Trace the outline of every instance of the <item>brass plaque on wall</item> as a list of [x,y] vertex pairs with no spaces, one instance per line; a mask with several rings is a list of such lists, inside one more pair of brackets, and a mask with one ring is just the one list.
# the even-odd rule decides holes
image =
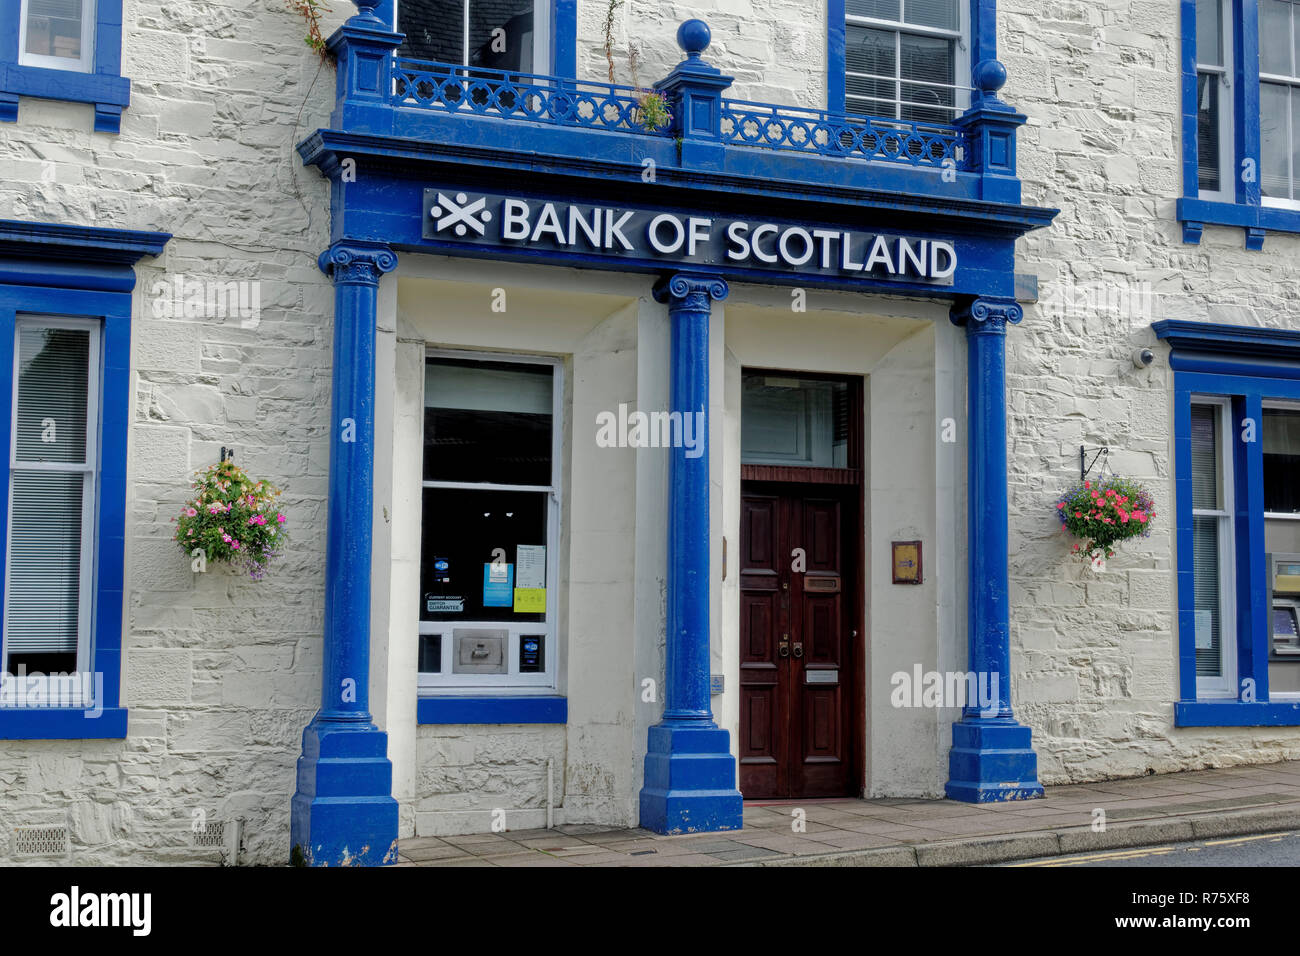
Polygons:
[[921,541],[892,542],[892,552],[893,584],[911,584],[918,585],[922,583],[922,545]]

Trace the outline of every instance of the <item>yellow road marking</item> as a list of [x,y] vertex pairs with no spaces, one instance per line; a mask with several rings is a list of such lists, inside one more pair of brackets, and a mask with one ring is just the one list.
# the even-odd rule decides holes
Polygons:
[[1279,834],[1265,834],[1263,835],[1250,836],[1214,841],[1206,841],[1205,845],[1210,846],[1215,846],[1232,844],[1265,839],[1280,839],[1290,834],[1277,835]]
[[1054,858],[1047,860],[1025,863],[1011,864],[1018,867],[1037,866],[1058,866],[1112,859],[1126,859],[1155,854],[1165,854],[1174,851],[1174,846],[1158,847],[1132,848],[1065,858]]

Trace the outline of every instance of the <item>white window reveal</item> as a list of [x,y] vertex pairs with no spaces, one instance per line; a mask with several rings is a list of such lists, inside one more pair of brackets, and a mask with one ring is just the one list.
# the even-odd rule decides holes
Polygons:
[[512,72],[545,73],[549,71],[550,0],[397,0],[397,29],[407,37],[398,53],[414,59]]
[[1236,626],[1234,578],[1233,472],[1231,451],[1231,406],[1226,399],[1196,399],[1191,406],[1191,440],[1193,535],[1194,642],[1198,697],[1237,697],[1236,674]]
[[957,80],[969,75],[966,10],[969,4],[958,0],[846,0],[845,49],[845,111],[850,114],[922,122],[950,123],[969,106],[969,87]]
[[484,360],[462,353],[431,353],[426,361],[420,605],[419,685],[423,689],[553,691],[556,685],[558,494],[560,367],[557,360],[524,357]]
[[23,65],[84,72],[93,72],[93,51],[96,14],[95,0],[21,0],[21,31],[18,62]]
[[[21,315],[16,322],[13,403],[8,498],[9,506],[4,617],[3,670],[8,673],[83,674],[89,671],[95,543],[100,332],[98,323],[86,320]],[[60,701],[74,707],[89,701]]]

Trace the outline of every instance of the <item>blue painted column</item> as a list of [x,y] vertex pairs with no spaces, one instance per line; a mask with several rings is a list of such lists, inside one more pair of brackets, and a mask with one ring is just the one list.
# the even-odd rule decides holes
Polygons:
[[335,303],[324,617],[324,653],[321,707],[303,733],[303,751],[297,766],[297,790],[292,800],[291,844],[295,861],[321,866],[392,864],[397,858],[398,803],[391,795],[392,767],[387,755],[387,735],[373,724],[368,708],[373,497],[376,301],[380,276],[396,267],[397,257],[387,246],[372,242],[341,240],[320,256],[320,268],[335,281]]
[[[666,680],[663,721],[649,729],[643,788],[640,795],[640,825],[661,834],[739,829],[742,825],[742,797],[736,787],[736,763],[730,751],[728,732],[715,724],[710,707],[710,587],[709,454],[706,439],[703,454],[690,458],[685,447],[671,448],[669,485]],[[726,299],[727,282],[714,275],[679,273],[662,280],[654,289],[655,300],[669,305],[671,328],[671,410],[684,416],[703,413],[707,436],[709,397],[709,325],[712,301]]]
[[974,672],[981,688],[996,686],[996,705],[964,708],[961,720],[954,724],[946,796],[968,802],[985,802],[1042,797],[1044,790],[1037,777],[1037,758],[1031,746],[1031,730],[1014,720],[1010,699],[1010,671],[1005,339],[1007,323],[1017,324],[1023,318],[1023,309],[1011,299],[979,298],[953,307],[951,321],[966,328],[968,349],[968,529],[969,603],[968,616],[969,670]]

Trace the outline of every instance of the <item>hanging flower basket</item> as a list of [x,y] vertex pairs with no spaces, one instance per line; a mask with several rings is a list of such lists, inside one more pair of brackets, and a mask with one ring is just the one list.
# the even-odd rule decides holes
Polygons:
[[1114,546],[1120,541],[1149,535],[1155,515],[1153,499],[1144,486],[1133,480],[1116,476],[1081,481],[1063,494],[1056,504],[1058,516],[1065,531],[1080,541],[1073,545],[1073,553],[1092,564],[1094,570],[1104,571],[1105,560],[1114,556]]
[[286,539],[285,528],[286,516],[277,509],[276,499],[282,492],[265,482],[253,480],[231,461],[227,460],[211,466],[196,479],[192,486],[197,494],[173,520],[177,525],[175,539],[186,554],[194,559],[196,569],[203,570],[208,562],[223,563],[246,570],[253,580],[262,580],[270,561],[279,554]]

